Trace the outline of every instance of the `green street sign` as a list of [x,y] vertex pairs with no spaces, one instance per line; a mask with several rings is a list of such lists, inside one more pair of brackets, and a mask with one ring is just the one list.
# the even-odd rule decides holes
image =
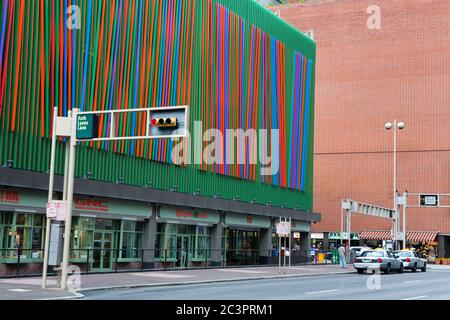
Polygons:
[[89,114],[85,115],[78,115],[77,117],[76,128],[76,138],[79,139],[93,139],[98,137],[98,116],[94,114]]

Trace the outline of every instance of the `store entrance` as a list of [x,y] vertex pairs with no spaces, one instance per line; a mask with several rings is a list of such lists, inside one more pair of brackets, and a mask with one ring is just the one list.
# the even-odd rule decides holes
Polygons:
[[93,257],[93,262],[92,267],[93,271],[98,271],[103,272],[112,270],[112,254],[113,232],[94,232]]
[[259,238],[260,234],[259,230],[257,231],[238,230],[226,229],[226,257],[228,265],[254,265],[259,263]]
[[189,243],[190,237],[186,235],[180,235],[178,236],[177,237],[177,255],[176,253],[177,259],[177,267],[182,268],[186,268],[188,264],[189,248]]

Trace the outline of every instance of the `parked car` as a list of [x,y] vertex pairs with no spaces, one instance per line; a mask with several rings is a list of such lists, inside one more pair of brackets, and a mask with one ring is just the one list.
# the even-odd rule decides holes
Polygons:
[[363,274],[365,270],[370,270],[374,272],[378,269],[382,271],[387,274],[394,270],[395,270],[399,273],[403,273],[403,265],[402,261],[391,252],[386,250],[371,250],[363,252],[359,257],[354,259],[353,267],[357,270],[358,274]]
[[393,252],[399,257],[403,264],[404,269],[408,269],[412,271],[412,272],[416,272],[418,268],[419,269],[423,272],[427,272],[426,271],[427,260],[420,257],[418,253],[410,250],[402,250],[398,251]]
[[350,247],[350,254],[354,254],[355,257],[359,257],[362,253],[366,251],[373,250],[372,248],[360,246],[353,246],[355,247]]

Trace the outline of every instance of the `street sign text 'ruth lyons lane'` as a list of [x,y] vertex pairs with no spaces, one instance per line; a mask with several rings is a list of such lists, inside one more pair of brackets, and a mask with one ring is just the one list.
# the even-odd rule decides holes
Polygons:
[[81,140],[88,139],[93,139],[98,137],[98,115],[94,114],[85,114],[83,115],[79,115],[77,116],[76,127],[76,138]]

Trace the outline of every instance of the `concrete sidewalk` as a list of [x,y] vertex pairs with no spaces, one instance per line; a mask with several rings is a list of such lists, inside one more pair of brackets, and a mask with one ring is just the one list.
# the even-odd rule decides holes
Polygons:
[[307,276],[330,275],[348,273],[352,273],[355,271],[350,264],[345,270],[338,265],[306,265],[302,266],[294,266],[290,268],[282,268],[280,273],[279,267],[257,267],[214,269],[180,270],[104,274],[81,275],[81,288],[75,292],[64,291],[56,289],[56,280],[53,276],[48,279],[48,285],[49,289],[41,289],[41,278],[28,278],[0,279],[0,300],[19,300],[23,299],[27,300],[44,299],[66,299],[81,298],[84,291],[126,288],[160,286],[236,281],[247,280],[266,279],[284,277],[298,277]]

